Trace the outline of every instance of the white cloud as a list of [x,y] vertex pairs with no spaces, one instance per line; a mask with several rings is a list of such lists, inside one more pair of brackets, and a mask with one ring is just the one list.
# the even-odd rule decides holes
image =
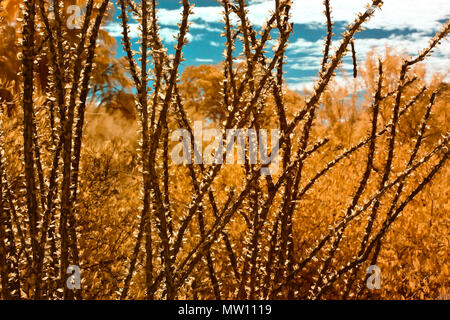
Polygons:
[[175,38],[178,34],[178,30],[176,29],[169,28],[163,27],[165,28],[160,28],[159,33],[160,36],[164,42],[168,43],[172,43],[176,42],[176,38]]
[[[159,29],[159,34],[162,40],[166,43],[174,43],[178,40],[176,38],[178,35],[178,29],[171,28],[167,27],[163,27]],[[113,37],[122,37],[122,26],[118,23],[110,23],[103,28]],[[138,38],[140,35],[140,29],[138,23],[130,23],[129,25],[130,29],[128,36],[132,39]],[[185,37],[190,41],[199,40],[203,38],[203,34],[197,34],[193,35],[189,32]]]
[[158,22],[163,25],[176,26],[180,21],[182,17],[181,14],[182,14],[182,10],[181,8],[177,9],[166,9],[162,8],[158,10],[157,14]]
[[[110,23],[104,27],[104,31],[105,30],[113,37],[122,37],[122,32],[123,30],[121,24],[117,23]],[[137,38],[139,35],[139,25],[136,23],[130,23],[129,26],[129,31],[128,36],[131,38]]]
[[[358,60],[362,61],[366,59],[368,53],[374,48],[382,55],[387,45],[399,51],[402,51],[411,56],[416,56],[419,51],[427,47],[430,37],[424,33],[418,32],[401,35],[397,35],[393,34],[386,38],[364,38],[356,39],[355,46]],[[319,70],[321,61],[323,45],[323,40],[314,41],[310,41],[299,37],[296,41],[292,42],[289,48],[289,62],[287,66],[295,70]],[[443,41],[434,51],[431,57],[429,57],[424,61],[427,67],[430,75],[436,72],[448,73],[450,68],[450,41]],[[353,65],[344,63],[344,69],[351,70]],[[307,56],[297,57],[293,57],[294,54],[304,54]]]
[[[429,32],[438,29],[440,25],[439,20],[448,19],[450,16],[450,2],[447,0],[434,0],[430,1],[416,0],[385,0],[381,12],[377,11],[371,21],[366,24],[366,28],[379,28],[384,30],[407,29],[423,30]],[[323,14],[324,8],[322,1],[294,1],[291,11],[292,17],[292,22],[306,24],[324,24],[325,19]],[[332,17],[334,21],[350,22],[355,19],[357,13],[365,11],[365,5],[372,1],[352,0],[334,1],[332,4]],[[253,1],[253,4],[249,6],[249,16],[251,21],[258,25],[262,25],[267,17],[269,11],[274,9],[274,1],[270,0],[263,1]]]
[[302,91],[306,90],[308,91],[312,90],[317,79],[316,77],[312,76],[301,76],[297,77],[290,77],[286,78],[287,82],[287,85],[289,89],[297,91]]
[[[368,28],[376,28],[386,30],[406,29],[419,30],[423,32],[429,32],[438,31],[441,24],[438,20],[445,20],[450,18],[450,0],[434,0],[430,1],[418,0],[385,0],[381,12],[377,10],[374,17],[364,26]],[[323,13],[324,7],[322,1],[298,1],[293,1],[293,6],[291,10],[291,22],[305,24],[313,28],[322,28],[325,20]],[[221,28],[210,26],[211,23],[222,23],[222,6],[199,6],[193,8],[194,14],[189,17],[192,29],[202,29],[213,32],[222,32]],[[351,22],[355,19],[357,13],[365,11],[365,5],[372,1],[366,0],[333,1],[332,20],[346,23]],[[274,0],[251,0],[248,9],[248,16],[252,23],[260,26],[265,22],[274,6]],[[166,9],[162,8],[157,11],[160,25],[176,27],[181,19],[182,9]]]
[[202,63],[212,63],[215,61],[212,59],[208,59],[196,58],[195,61]]
[[250,0],[248,1],[250,5],[255,4],[262,3],[266,1],[267,0]]
[[[381,12],[377,11],[371,21],[366,24],[366,28],[377,28],[385,30],[406,29],[420,30],[429,32],[437,30],[440,25],[439,20],[449,19],[450,15],[450,1],[446,0],[434,0],[430,1],[416,0],[385,0]],[[298,0],[293,2],[293,6],[291,10],[292,18],[292,22],[310,25],[316,27],[324,24],[325,19],[323,13],[324,7],[322,1],[317,0],[313,1],[300,1]],[[372,1],[367,0],[348,0],[344,1],[334,1],[332,15],[334,21],[347,22],[352,22],[355,18],[357,13],[365,11],[365,5]],[[251,22],[257,25],[262,25],[266,20],[270,11],[274,9],[274,0],[251,0],[248,8],[249,14],[249,18]],[[221,13],[223,9],[219,6],[209,6],[207,7],[194,7],[194,15],[190,16],[190,21],[196,21],[200,20],[209,23],[220,23],[222,17]],[[175,26],[181,20],[181,8],[172,10],[166,9],[160,9],[158,15],[160,22],[165,25]]]
[[316,55],[320,55],[321,53],[322,47],[323,49],[324,40],[320,39],[316,41],[313,42],[303,38],[297,38],[295,41],[291,42],[289,46],[288,45],[288,50],[293,53],[300,53]]
[[196,23],[192,23],[190,27],[192,29],[201,29],[202,31],[215,32],[221,33],[223,30],[220,29],[215,27],[212,27],[207,24]]
[[210,41],[210,45],[216,47],[220,47],[220,43],[214,41]]
[[[177,38],[180,30],[176,29],[169,28],[163,27],[165,28],[160,28],[159,33],[160,36],[165,43],[173,43],[177,42]],[[187,40],[190,42],[198,40],[200,40],[203,38],[203,34],[197,34],[193,35],[189,32],[186,36]]]
[[[291,82],[288,83],[288,88],[295,91],[309,91],[309,92],[313,91],[314,87],[315,86],[317,82],[317,78],[315,77],[302,77],[298,79],[301,81]],[[351,84],[355,80],[352,78],[346,78],[338,76],[333,78],[333,81],[344,86],[347,86]]]
[[287,80],[291,82],[295,82],[293,81],[298,82],[302,82],[300,81],[304,78],[300,77],[286,77],[286,81]]
[[[355,49],[359,60],[364,60],[369,52],[374,48],[382,55],[386,46],[392,47],[398,51],[402,51],[411,56],[417,56],[419,51],[427,47],[430,37],[425,34],[417,32],[403,35],[391,35],[389,38],[377,39],[370,38],[366,39],[357,39],[355,42]],[[427,75],[430,76],[437,72],[448,74],[450,70],[450,45],[449,41],[443,41],[434,51],[431,56],[426,58],[424,62],[429,71]],[[446,80],[450,80],[448,76]]]
[[294,60],[288,65],[291,69],[298,70],[317,70],[320,68],[321,62],[321,58],[316,56],[303,56],[305,57],[301,57],[293,59],[289,59],[289,61]]
[[[208,23],[218,23],[222,18],[221,14],[222,8],[218,6],[212,6],[210,7],[194,7],[194,14],[189,17],[189,21],[194,22],[198,20]],[[171,26],[175,26],[181,21],[182,15],[182,9],[168,9],[160,8],[157,14],[160,24],[165,25]]]

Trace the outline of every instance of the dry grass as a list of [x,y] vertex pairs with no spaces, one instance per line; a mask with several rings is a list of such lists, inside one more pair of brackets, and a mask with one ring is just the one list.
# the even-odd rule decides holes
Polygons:
[[[11,95],[2,99],[0,173],[0,297],[4,299],[425,299],[448,298],[449,169],[449,132],[448,105],[450,90],[438,75],[426,83],[422,62],[449,32],[449,21],[417,57],[403,57],[388,49],[381,57],[372,52],[364,63],[354,61],[354,79],[342,86],[332,80],[347,50],[355,57],[353,37],[376,10],[361,12],[333,51],[331,3],[324,0],[328,31],[319,79],[313,91],[300,94],[286,89],[283,77],[284,54],[292,29],[289,19],[290,1],[276,1],[276,10],[269,16],[270,22],[257,33],[248,20],[245,1],[221,0],[224,11],[225,54],[223,64],[188,68],[178,82],[178,68],[182,61],[191,12],[189,0],[182,0],[183,11],[174,55],[168,55],[158,34],[155,1],[120,1],[124,49],[127,54],[125,65],[132,79],[123,78],[124,70],[116,77],[121,84],[133,83],[136,94],[106,95],[100,108],[89,103],[91,81],[98,81],[106,62],[97,70],[94,54],[102,19],[107,17],[108,0],[88,2],[88,14],[78,38],[56,20],[46,20],[46,0],[24,3],[25,18],[19,35],[24,39],[20,84],[1,78],[0,88]],[[261,176],[260,164],[194,164],[176,165],[169,157],[175,142],[169,140],[171,132],[180,127],[192,132],[195,120],[223,131],[234,128],[280,129],[280,170],[271,176]],[[140,59],[133,53],[127,33],[130,14],[143,16]],[[66,268],[75,263],[82,270],[82,290],[68,290]],[[381,269],[381,289],[366,290],[367,266],[378,265]],[[48,83],[33,66],[33,59],[47,59]],[[265,51],[269,35],[277,33],[275,50],[270,56]],[[364,100],[357,103],[355,88],[364,88]],[[43,23],[42,34],[32,29],[35,20]],[[42,41],[41,52],[35,52],[34,36]],[[242,41],[242,52],[235,52],[235,42]],[[373,0],[372,8],[383,6],[381,0]],[[237,16],[238,24],[232,25],[231,15]]]

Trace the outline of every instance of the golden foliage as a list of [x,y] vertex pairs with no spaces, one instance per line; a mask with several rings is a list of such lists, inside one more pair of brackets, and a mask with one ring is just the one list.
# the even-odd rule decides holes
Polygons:
[[[0,59],[0,277],[0,296],[4,299],[198,299],[426,299],[449,298],[449,182],[448,147],[450,86],[437,74],[427,83],[424,65],[419,64],[429,52],[412,59],[387,47],[382,57],[372,51],[358,71],[359,77],[338,84],[332,77],[354,34],[372,13],[362,13],[344,35],[341,47],[324,59],[317,87],[311,92],[300,93],[287,89],[282,76],[284,49],[291,31],[288,16],[291,1],[282,1],[272,17],[274,22],[255,32],[247,19],[243,0],[233,7],[228,0],[223,0],[226,44],[225,61],[217,65],[186,67],[178,84],[177,76],[190,14],[189,1],[184,0],[180,31],[174,56],[167,55],[158,36],[155,9],[150,3],[130,8],[145,17],[140,23],[145,24],[139,69],[126,35],[128,22],[125,8],[135,3],[120,1],[124,34],[123,43],[127,57],[114,59],[110,50],[116,44],[108,34],[95,28],[94,19],[106,15],[107,0],[95,4],[102,5],[90,19],[90,33],[73,34],[62,27],[63,39],[56,40],[54,53],[44,37],[53,34],[48,29],[34,35],[43,44],[35,73],[31,72],[34,87],[33,102],[23,100],[26,75],[18,76],[17,71],[26,69],[16,40],[26,32],[9,24],[18,14],[19,1],[2,1]],[[202,121],[204,128],[276,128],[282,132],[279,170],[271,176],[261,177],[259,165],[176,164],[170,160],[170,152],[177,141],[171,141],[169,134],[180,127],[191,131],[194,121]],[[66,288],[65,266],[79,264],[82,272],[82,289],[72,292]],[[380,290],[366,290],[366,268],[373,263],[382,269]],[[270,59],[265,56],[265,34],[274,28],[279,32],[278,47]],[[235,39],[244,43],[240,62],[232,62]],[[241,22],[233,28],[228,18],[233,10]],[[440,40],[450,31],[448,22],[436,39]],[[64,39],[72,45],[67,53],[60,50]],[[153,77],[150,87],[146,71],[151,63]],[[28,142],[31,147],[31,160],[23,151]],[[30,136],[23,133],[27,128],[34,130]],[[104,46],[94,47],[99,38]],[[36,21],[44,22],[44,17],[37,15]],[[28,200],[34,198],[37,208]],[[59,29],[51,19],[52,28]]]

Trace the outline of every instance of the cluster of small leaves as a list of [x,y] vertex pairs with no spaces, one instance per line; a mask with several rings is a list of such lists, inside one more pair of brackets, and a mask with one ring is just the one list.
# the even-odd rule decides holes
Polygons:
[[[422,194],[446,185],[438,173],[447,170],[449,139],[447,118],[438,117],[438,107],[447,108],[448,87],[437,79],[427,85],[419,65],[450,32],[449,21],[417,57],[406,57],[399,63],[395,59],[370,57],[358,73],[354,37],[384,2],[375,0],[349,25],[335,48],[330,0],[324,0],[327,31],[322,62],[314,89],[304,97],[287,89],[283,69],[293,25],[290,21],[291,0],[276,0],[267,20],[259,30],[250,22],[245,0],[221,0],[225,46],[222,63],[217,66],[188,68],[182,76],[178,75],[194,9],[188,0],[180,1],[182,8],[174,49],[164,47],[160,35],[156,0],[118,0],[126,68],[136,93],[132,103],[137,122],[101,112],[104,108],[89,107],[90,89],[102,22],[108,15],[109,0],[89,0],[80,30],[74,36],[64,24],[64,2],[55,0],[49,16],[50,4],[44,0],[23,1],[19,84],[5,84],[14,95],[0,100],[0,268],[1,298],[70,299],[95,298],[135,299],[282,299],[361,298],[374,296],[366,290],[366,266],[383,263],[401,243],[395,241],[396,223],[406,211],[411,220],[420,219],[411,208]],[[225,140],[227,129],[254,129],[275,128],[280,131],[280,171],[266,176],[269,164],[252,164],[246,151],[243,164],[175,164],[170,161],[170,131],[180,127],[195,135],[193,120],[217,120],[209,125],[220,132]],[[347,52],[352,52],[355,84],[362,75],[367,88],[364,105],[357,109],[353,92],[351,107],[342,104],[350,92],[332,81]],[[82,272],[82,290],[67,290],[67,266],[79,265]],[[139,23],[138,53],[132,50],[130,20]],[[48,67],[48,81],[39,81],[37,66],[45,60]],[[382,297],[410,297],[387,285]],[[7,113],[12,100],[20,107],[14,119]],[[445,206],[442,194],[439,213],[431,218],[441,222]],[[203,152],[194,141],[190,141],[194,156]],[[431,273],[427,276],[437,283],[443,279]],[[436,256],[446,250],[435,249]]]

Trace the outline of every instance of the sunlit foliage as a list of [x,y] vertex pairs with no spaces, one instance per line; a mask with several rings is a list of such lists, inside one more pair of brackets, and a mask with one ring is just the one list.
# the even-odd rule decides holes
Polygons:
[[[180,74],[192,10],[189,0],[181,0],[182,12],[175,48],[170,55],[159,37],[156,0],[120,0],[116,10],[123,28],[122,44],[126,57],[114,59],[115,41],[101,27],[113,12],[109,0],[89,0],[79,29],[72,30],[65,25],[66,7],[77,1],[17,0],[0,1],[0,106],[0,298],[5,299],[427,299],[448,297],[449,201],[449,87],[440,75],[430,75],[426,81],[426,69],[422,63],[449,33],[448,21],[418,56],[405,56],[389,48],[371,52],[365,61],[354,61],[354,77],[338,81],[334,78],[346,53],[356,57],[352,39],[373,14],[382,14],[382,0],[373,0],[339,38],[333,36],[331,1],[324,1],[327,30],[322,63],[314,90],[299,93],[288,89],[283,77],[286,50],[292,30],[289,0],[274,0],[274,11],[268,14],[268,22],[257,31],[248,19],[245,0],[222,0],[225,45],[224,60],[217,65],[188,67]],[[271,175],[261,176],[262,164],[250,164],[247,156],[244,164],[174,164],[169,153],[177,142],[170,139],[171,132],[180,128],[193,132],[194,121],[202,121],[205,127],[224,130],[236,128],[277,129],[281,132],[279,170]],[[382,272],[380,290],[367,290],[367,266],[378,265]],[[70,264],[81,268],[81,290],[68,290],[66,271]],[[128,30],[131,18],[140,23],[139,52],[133,52]]]

